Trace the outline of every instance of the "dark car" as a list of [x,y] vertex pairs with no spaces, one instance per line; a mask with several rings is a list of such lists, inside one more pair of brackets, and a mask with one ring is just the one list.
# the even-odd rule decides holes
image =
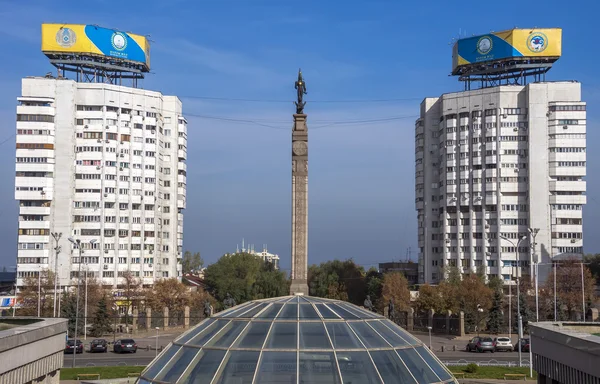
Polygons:
[[[527,354],[530,350],[530,342],[529,338],[523,338],[519,341],[521,341],[521,352],[527,352]],[[518,351],[518,343],[516,343],[514,347],[514,351]]]
[[90,352],[105,352],[105,354],[108,350],[108,344],[107,340],[103,339],[94,339],[90,344]]
[[64,353],[74,353],[74,351],[77,353],[82,353],[84,352],[83,343],[78,339],[75,344],[74,340],[68,340],[65,347]]
[[115,353],[130,352],[136,353],[137,349],[137,345],[133,339],[119,339],[121,340],[116,340],[114,346],[113,345],[113,350]]
[[466,351],[476,351],[481,353],[486,351],[495,352],[495,347],[492,338],[488,337],[475,337],[467,344]]

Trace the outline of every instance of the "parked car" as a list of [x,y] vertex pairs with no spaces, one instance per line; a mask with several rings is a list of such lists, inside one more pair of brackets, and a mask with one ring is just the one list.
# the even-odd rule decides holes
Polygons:
[[[522,338],[521,341],[521,352],[527,352],[527,354],[530,350],[530,342],[529,338]],[[518,351],[518,342],[517,342],[514,347],[514,351]]]
[[67,340],[65,348],[64,353],[83,353],[84,351],[83,344],[79,338],[76,342],[76,344],[74,340]]
[[133,339],[119,339],[121,340],[116,340],[114,346],[113,345],[113,350],[115,353],[130,352],[136,353],[137,349],[137,345]]
[[108,344],[107,340],[103,339],[94,339],[90,344],[90,352],[102,352],[106,353],[108,350]]
[[494,353],[495,349],[494,345],[494,341],[489,337],[475,337],[467,344],[466,351],[476,351],[481,353],[487,351]]
[[513,346],[510,338],[506,337],[496,337],[494,340],[494,344],[496,352],[497,351],[511,351],[513,350]]

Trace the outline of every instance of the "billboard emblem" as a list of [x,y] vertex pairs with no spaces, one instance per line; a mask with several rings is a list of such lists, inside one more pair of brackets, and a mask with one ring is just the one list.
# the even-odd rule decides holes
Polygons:
[[56,34],[56,41],[61,47],[68,48],[72,47],[76,42],[77,38],[75,33],[72,29],[68,28],[60,28]]
[[542,52],[547,48],[547,38],[545,34],[541,33],[533,33],[528,37],[527,42],[527,47],[528,47],[530,51],[537,53]]
[[477,49],[480,54],[484,55],[488,53],[492,50],[493,44],[492,40],[489,36],[485,36],[481,38],[480,38],[477,44]]
[[126,35],[120,32],[114,32],[111,39],[112,45],[116,50],[121,51],[125,50],[127,46],[127,40]]

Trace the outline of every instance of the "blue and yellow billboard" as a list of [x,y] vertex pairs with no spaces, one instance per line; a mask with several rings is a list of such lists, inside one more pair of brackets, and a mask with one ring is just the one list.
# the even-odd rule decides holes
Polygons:
[[122,32],[92,25],[66,24],[42,24],[42,50],[44,54],[69,53],[85,55],[97,55],[120,59],[142,64],[145,70],[149,72],[150,64],[150,49],[148,41],[145,36]]
[[459,67],[473,64],[513,58],[544,57],[549,57],[558,58],[561,56],[562,44],[562,29],[558,28],[552,28],[550,29],[514,29],[461,39],[456,42],[453,49],[453,66],[452,71],[454,75]]

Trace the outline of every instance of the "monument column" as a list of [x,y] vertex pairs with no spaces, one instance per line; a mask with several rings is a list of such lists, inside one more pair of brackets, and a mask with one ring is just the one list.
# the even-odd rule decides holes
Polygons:
[[292,259],[291,281],[290,294],[309,294],[307,278],[308,234],[308,135],[306,121],[307,116],[303,111],[304,107],[303,96],[306,92],[306,86],[300,70],[295,85],[298,95],[298,100],[295,104],[297,113],[293,115],[294,121],[292,133],[292,245],[291,253]]

